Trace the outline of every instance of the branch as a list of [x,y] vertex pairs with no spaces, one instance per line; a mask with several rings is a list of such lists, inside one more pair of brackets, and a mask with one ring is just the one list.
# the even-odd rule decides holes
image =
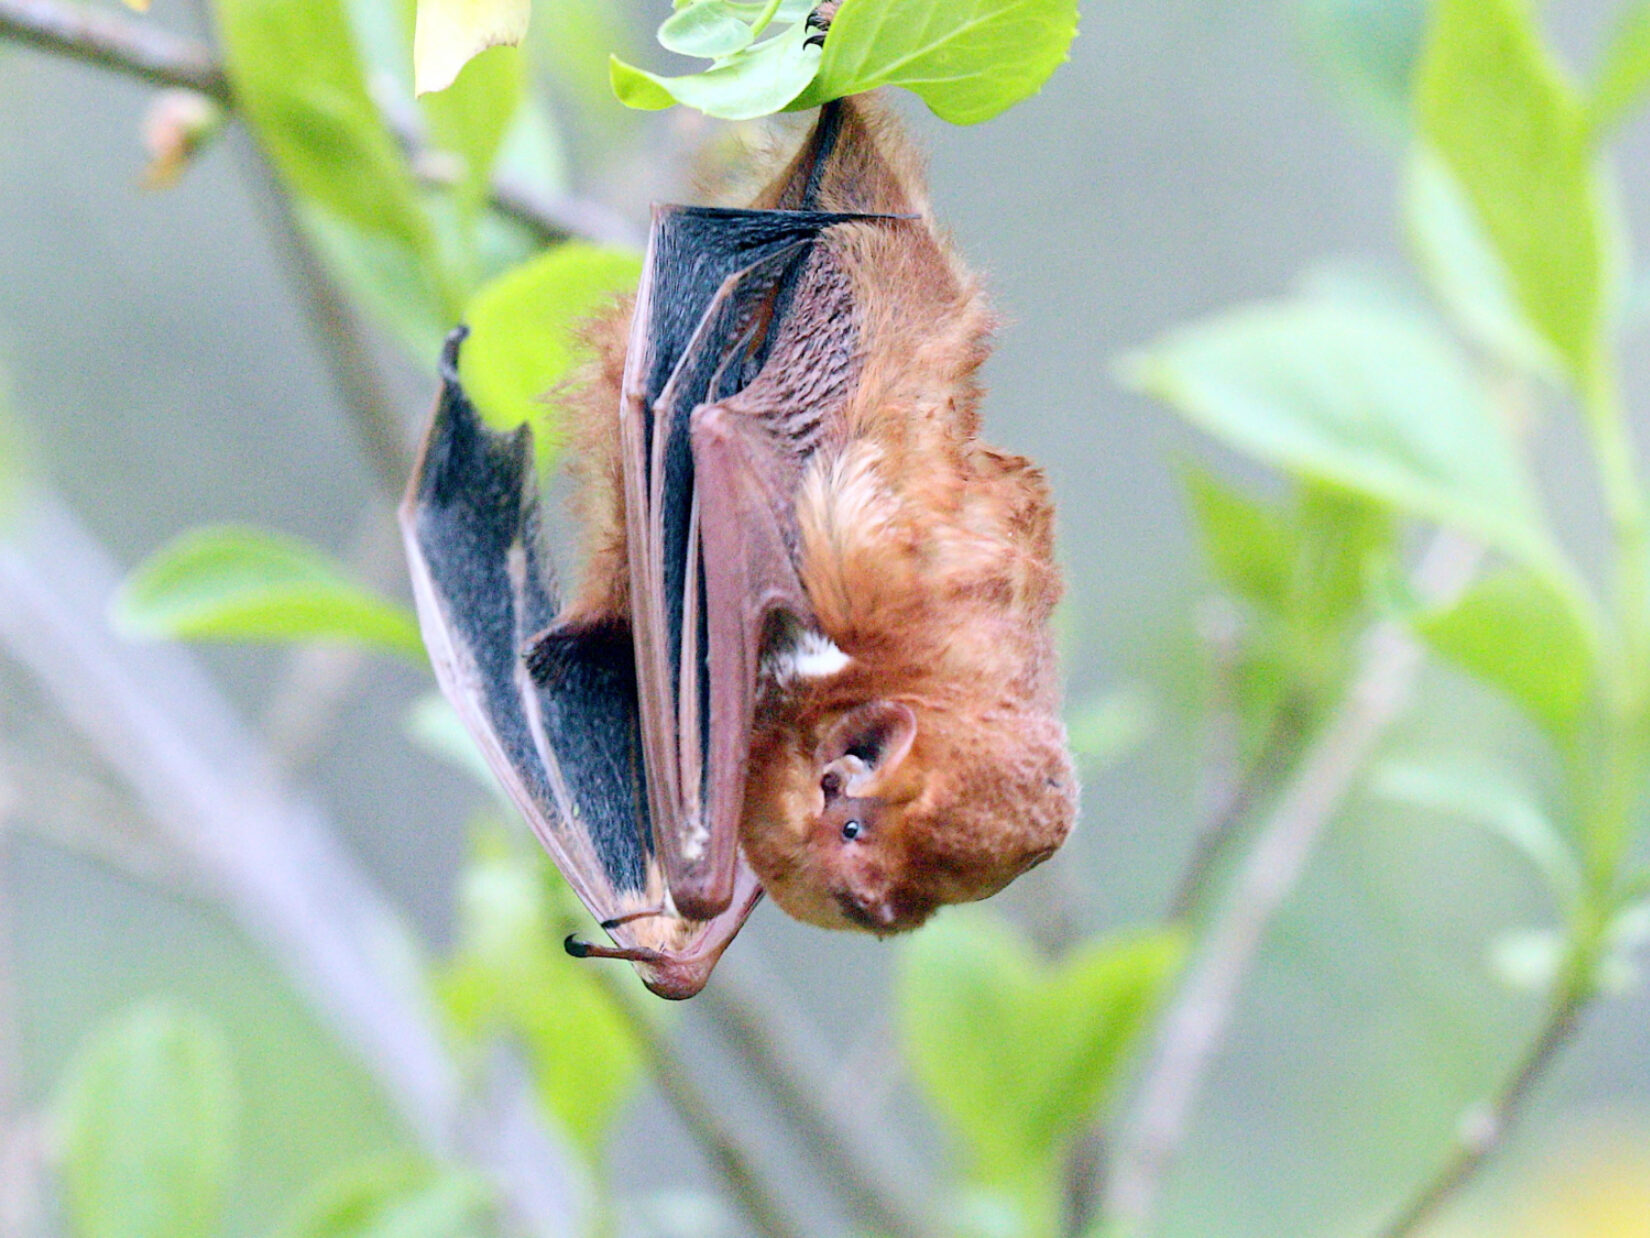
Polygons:
[[[1225,903],[1211,923],[1198,956],[1163,1021],[1156,1052],[1140,1090],[1135,1117],[1117,1160],[1109,1187],[1108,1211],[1125,1235],[1144,1232],[1181,1145],[1206,1074],[1223,1041],[1242,988],[1274,914],[1293,890],[1315,845],[1386,730],[1406,705],[1422,655],[1403,627],[1383,621],[1369,630],[1351,687],[1322,734],[1307,752],[1235,878]],[[1416,587],[1421,596],[1439,600],[1457,591],[1474,571],[1481,552],[1447,534],[1439,534],[1416,572]]]
[[129,786],[167,840],[198,869],[229,911],[348,1043],[430,1153],[483,1166],[492,1173],[510,1210],[534,1233],[570,1233],[579,1214],[567,1162],[526,1101],[471,1114],[418,976],[416,943],[370,879],[358,869],[321,813],[282,787],[244,725],[183,648],[118,645],[103,620],[117,574],[101,550],[57,502],[36,492],[20,506],[8,541],[0,544],[0,642],[55,697],[65,716]]
[[[131,76],[154,85],[194,90],[233,110],[237,104],[227,75],[208,46],[113,12],[95,11],[53,0],[0,0],[0,36]],[[500,214],[528,228],[544,244],[572,238],[639,247],[637,230],[624,218],[599,203],[578,197],[544,195],[507,178],[499,178],[492,187],[491,204]],[[424,184],[441,185],[445,179],[429,165],[421,137],[404,125],[393,125],[407,152],[413,172]]]
[[701,1089],[650,1007],[645,1009],[635,987],[623,971],[612,967],[595,967],[591,971],[605,985],[615,1008],[624,1018],[648,1062],[651,1076],[681,1121],[713,1163],[754,1228],[764,1238],[804,1238],[808,1230],[786,1203],[781,1189],[762,1168],[749,1144],[724,1120],[716,1107]]
[[1588,986],[1567,981],[1565,990],[1551,1012],[1539,1036],[1495,1099],[1470,1111],[1461,1122],[1455,1151],[1437,1173],[1379,1234],[1379,1238],[1410,1238],[1473,1178],[1489,1157],[1499,1149],[1553,1058],[1575,1033],[1587,1002]]
[[927,1201],[933,1198],[883,1132],[867,1119],[861,1095],[848,1104],[833,1103],[833,1094],[817,1064],[831,1059],[808,1044],[804,1029],[787,1014],[787,1004],[771,994],[772,985],[748,959],[731,965],[723,961],[714,984],[701,996],[728,1045],[739,1054],[750,1077],[767,1091],[806,1149],[811,1164],[873,1232],[895,1238],[919,1238],[944,1232],[945,1226]]
[[0,0],[0,36],[133,76],[157,86],[190,89],[226,105],[233,103],[228,79],[208,48],[191,40],[170,33],[152,23],[135,21],[117,14],[61,4],[53,0]]

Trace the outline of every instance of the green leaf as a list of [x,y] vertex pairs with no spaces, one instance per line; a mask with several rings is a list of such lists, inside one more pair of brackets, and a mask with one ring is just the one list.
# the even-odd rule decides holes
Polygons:
[[1383,123],[1397,127],[1407,122],[1415,67],[1419,60],[1426,26],[1427,0],[1296,0],[1301,22],[1319,61],[1349,96]]
[[451,85],[470,59],[497,45],[518,45],[526,34],[531,7],[530,0],[418,0],[414,42],[414,73],[416,94],[440,91]]
[[1435,651],[1505,692],[1556,738],[1571,738],[1594,679],[1595,641],[1568,598],[1555,593],[1550,584],[1526,571],[1508,568],[1479,579],[1451,606],[1420,618],[1414,626]]
[[1595,141],[1622,120],[1641,102],[1650,82],[1650,2],[1638,0],[1623,11],[1598,70],[1587,109],[1588,119]]
[[1609,282],[1599,185],[1588,119],[1580,100],[1541,41],[1529,0],[1439,0],[1418,80],[1418,107],[1422,133],[1456,176],[1506,268],[1524,313],[1583,383],[1593,378],[1601,348]]
[[1463,765],[1440,766],[1411,763],[1384,765],[1376,770],[1370,782],[1371,793],[1384,799],[1459,818],[1503,840],[1533,865],[1563,910],[1575,907],[1585,892],[1582,865],[1567,842],[1528,789],[1489,769]]
[[1213,576],[1234,595],[1272,613],[1280,610],[1289,591],[1295,548],[1295,535],[1286,513],[1277,505],[1256,499],[1231,486],[1211,470],[1189,464],[1180,470],[1206,559]]
[[214,1023],[158,1002],[131,1009],[98,1031],[75,1053],[54,1099],[53,1116],[61,1148],[65,1203],[77,1238],[208,1238],[220,1232],[224,1191],[233,1169],[235,1087],[228,1048]]
[[1531,486],[1511,439],[1480,384],[1450,341],[1417,317],[1369,306],[1304,299],[1243,308],[1172,332],[1120,365],[1123,381],[1158,398],[1235,447],[1282,469],[1388,503],[1404,512],[1466,530],[1513,554],[1551,570],[1556,556],[1537,510]]
[[434,281],[425,257],[388,234],[364,228],[309,203],[299,202],[299,214],[307,236],[342,284],[420,367],[437,354],[454,320],[443,289]]
[[455,188],[462,209],[473,212],[486,201],[492,167],[524,96],[526,81],[524,57],[516,50],[499,48],[473,58],[448,88],[420,99],[428,123],[431,147],[455,157],[462,167]]
[[1312,631],[1327,633],[1337,631],[1345,621],[1362,613],[1379,566],[1390,551],[1394,534],[1388,509],[1361,494],[1333,486],[1303,483],[1296,503],[1297,549],[1293,565],[1290,603],[1292,613]]
[[968,1150],[974,1174],[988,1183],[1043,1180],[1072,1140],[1107,1104],[1126,1057],[1178,966],[1184,950],[1180,936],[1168,932],[1105,937],[1083,946],[1058,965],[1045,964],[1006,922],[978,909],[952,909],[911,940],[902,953],[898,987],[904,1047],[918,1082]]
[[405,608],[379,598],[351,581],[341,565],[307,543],[258,529],[238,526],[207,526],[186,533],[156,553],[126,579],[112,605],[112,619],[122,631],[134,637],[282,641],[322,639],[351,640],[373,645],[423,664],[425,657],[416,621]]
[[335,1174],[312,1191],[276,1231],[277,1238],[474,1238],[494,1231],[491,1195],[481,1178],[456,1170],[403,1159],[376,1159]]
[[625,63],[615,56],[610,59],[610,79],[615,96],[628,107],[654,111],[679,102],[714,117],[731,120],[753,119],[782,110],[802,92],[815,75],[820,61],[820,48],[807,44],[811,31],[800,21],[777,35],[725,57],[703,72],[673,77],[654,74]]
[[339,0],[214,0],[227,65],[238,104],[286,182],[300,198],[327,210],[365,232],[387,234],[418,255],[433,254],[433,237],[418,204],[410,171],[367,91],[347,14]]
[[658,40],[665,49],[682,55],[707,59],[718,59],[740,51],[752,43],[754,36],[752,26],[741,18],[736,10],[722,0],[696,0],[684,8],[678,9],[659,27]]
[[586,355],[577,334],[583,322],[635,287],[641,272],[641,256],[627,250],[567,241],[490,283],[473,298],[465,314],[471,331],[460,360],[465,390],[487,421],[498,428],[507,429],[527,422],[533,425],[540,470],[547,466],[558,442],[554,411],[547,397]]
[[1418,142],[1411,150],[1402,196],[1402,208],[1407,235],[1421,269],[1455,325],[1490,354],[1515,371],[1553,379],[1562,373],[1562,362],[1552,345],[1536,331],[1520,306],[1508,272],[1453,173],[1438,155]]
[[807,107],[888,84],[912,90],[940,117],[954,124],[976,124],[1037,93],[1066,56],[1077,29],[1077,0],[844,0],[833,20],[815,82],[793,107]]
[[619,1108],[638,1081],[641,1061],[630,1027],[602,983],[563,951],[561,943],[570,926],[588,920],[559,879],[546,880],[544,856],[514,854],[503,835],[496,831],[479,837],[476,858],[467,866],[460,883],[457,951],[438,979],[438,991],[448,1018],[460,1034],[474,1043],[501,1032],[513,1034],[526,1049],[537,1095],[578,1145],[592,1158],[599,1153]]

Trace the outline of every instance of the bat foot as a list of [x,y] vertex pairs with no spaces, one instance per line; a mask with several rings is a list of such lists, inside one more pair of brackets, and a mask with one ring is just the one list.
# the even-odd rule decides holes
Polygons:
[[824,0],[807,18],[805,23],[808,28],[816,32],[807,38],[806,46],[822,46],[836,11],[841,0]]
[[656,964],[666,962],[666,956],[657,950],[643,947],[628,947],[606,946],[581,940],[573,933],[564,940],[564,948],[567,954],[575,958],[619,959],[635,963]]

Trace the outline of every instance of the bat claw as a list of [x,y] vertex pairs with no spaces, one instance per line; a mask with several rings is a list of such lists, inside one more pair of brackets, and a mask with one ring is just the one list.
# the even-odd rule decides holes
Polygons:
[[564,940],[564,948],[570,956],[581,959],[590,958],[617,959],[638,963],[658,964],[667,961],[667,956],[657,950],[644,947],[627,947],[605,946],[580,940],[576,934],[571,934]]
[[629,912],[601,921],[599,926],[605,931],[610,931],[621,926],[639,920],[664,916],[669,914],[662,906],[647,909]]

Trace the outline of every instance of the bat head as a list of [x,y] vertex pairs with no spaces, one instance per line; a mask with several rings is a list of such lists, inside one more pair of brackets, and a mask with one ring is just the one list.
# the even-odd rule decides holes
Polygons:
[[878,699],[830,711],[757,745],[748,790],[744,850],[770,896],[791,916],[822,926],[888,934],[916,928],[943,904],[986,898],[1053,853],[1068,834],[1075,816],[1076,789],[1059,724],[1021,712],[970,713],[899,700]]

